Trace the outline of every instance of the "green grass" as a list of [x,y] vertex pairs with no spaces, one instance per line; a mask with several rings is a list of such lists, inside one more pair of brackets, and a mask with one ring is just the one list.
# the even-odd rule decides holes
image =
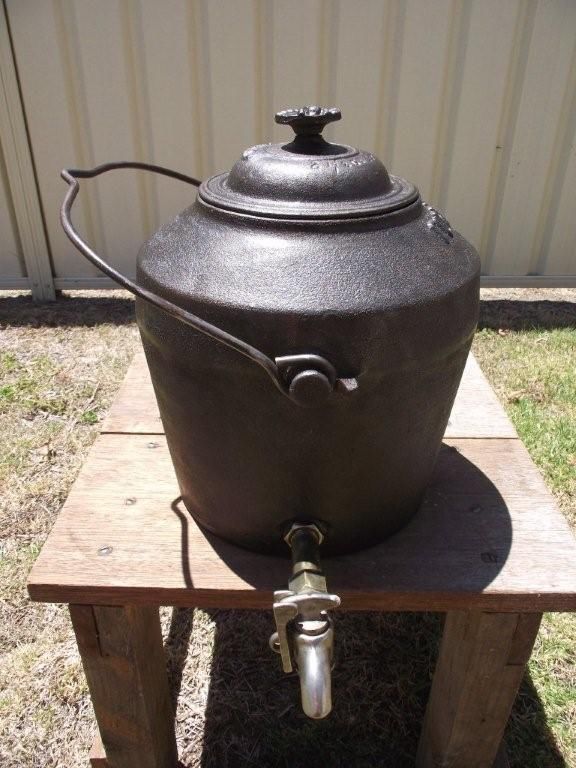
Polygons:
[[[567,328],[545,331],[504,332],[486,329],[478,332],[474,344],[474,351],[482,367],[496,390],[517,430],[572,526],[576,528],[576,330]],[[576,616],[572,614],[547,614],[544,619],[535,650],[529,665],[530,680],[525,681],[513,713],[507,735],[513,765],[524,768],[576,767]],[[562,758],[554,746],[555,741]]]
[[98,423],[109,405],[138,341],[133,321],[133,303],[125,299],[99,298],[91,294],[89,298],[64,298],[51,305],[36,304],[27,297],[0,297],[0,530],[0,765],[4,768],[67,768],[85,764],[94,726],[86,684],[65,607],[32,603],[28,600],[25,583],[29,571],[82,464],[89,447],[98,433]]
[[[43,354],[31,359],[20,357],[12,352],[0,354],[0,375],[2,383],[0,390],[0,414],[7,413],[14,408],[18,409],[22,417],[31,420],[38,416],[65,416],[75,415],[83,399],[90,398],[93,388],[87,383],[77,382],[72,389],[69,385],[69,375],[65,368],[53,358]],[[80,417],[86,414],[82,410]]]
[[562,329],[547,331],[508,332],[504,333],[485,329],[477,333],[473,350],[504,404],[518,432],[544,476],[549,487],[559,495],[564,511],[570,516],[572,524],[576,524],[576,330]]
[[[81,466],[138,342],[130,305],[120,298],[90,296],[61,300],[53,305],[35,305],[25,297],[1,308],[7,321],[0,337],[0,483],[3,493],[0,520],[0,761],[2,768],[69,768],[84,764],[94,728],[89,696],[65,608],[27,601],[25,578]],[[177,728],[182,764],[189,766],[296,768],[320,761],[330,766],[411,768],[435,660],[441,625],[439,616],[427,614],[340,614],[338,620],[333,716],[322,723],[309,723],[299,711],[297,677],[283,675],[265,642],[272,629],[271,612],[162,610],[169,670],[182,669]],[[569,520],[576,526],[576,329],[500,331],[482,329],[475,338],[474,352]],[[570,614],[546,615],[507,733],[512,768],[576,768],[576,619]],[[560,305],[541,308],[544,318],[569,322],[575,311]],[[510,328],[521,315],[538,321],[538,311],[532,304],[507,309]]]

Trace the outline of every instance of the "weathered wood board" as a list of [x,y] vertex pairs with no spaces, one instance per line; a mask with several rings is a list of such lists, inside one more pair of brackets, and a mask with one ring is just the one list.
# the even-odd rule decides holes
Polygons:
[[[325,566],[330,586],[342,596],[346,609],[403,610],[438,610],[478,607],[506,610],[567,610],[576,608],[576,547],[572,535],[520,440],[448,440],[439,458],[438,469],[421,510],[407,527],[381,545],[353,555],[326,559]],[[164,435],[104,435],[97,441],[30,576],[29,591],[35,601],[117,604],[128,602],[246,608],[270,607],[272,591],[286,582],[287,564],[283,559],[247,552],[201,531],[178,499],[179,494]]]
[[[105,751],[99,765],[123,766],[121,768],[174,768],[177,762],[177,748],[174,730],[174,713],[169,689],[158,607],[70,605],[70,613],[89,688]],[[94,754],[95,763],[98,767],[98,758]]]
[[[468,366],[451,429],[466,437],[446,437],[435,474],[419,513],[403,530],[380,545],[353,555],[326,559],[325,567],[331,588],[342,596],[344,610],[428,610],[479,609],[538,612],[576,609],[576,544],[567,524],[474,360]],[[97,440],[29,577],[29,593],[33,600],[121,606],[125,603],[214,607],[270,608],[272,591],[286,584],[287,562],[281,558],[255,554],[226,543],[200,529],[179,500],[179,493],[143,356],[137,355],[101,436]]]
[[541,614],[490,613],[462,611],[454,611],[447,615],[437,663],[417,755],[416,768],[436,768],[440,766],[453,766],[457,768],[503,768],[507,763],[502,741],[504,730],[536,638],[541,618]]
[[[417,759],[420,768],[448,760],[457,768],[506,767],[505,747],[497,748],[543,611],[576,610],[576,544],[569,528],[475,360],[469,359],[432,480],[420,511],[404,529],[380,545],[354,555],[326,559],[324,564],[330,587],[341,596],[343,610],[449,611],[447,624]],[[107,747],[97,737],[90,758],[92,768],[119,764],[164,766],[175,762],[175,749],[156,617],[156,643],[148,648],[150,618],[157,605],[270,609],[273,590],[286,584],[288,561],[247,552],[202,531],[182,504],[143,354],[137,354],[101,432],[29,577],[29,593],[33,600],[70,603],[78,640]],[[156,699],[156,675],[160,675],[165,715],[160,729],[147,722],[148,707],[136,711],[129,702],[134,688],[139,688],[138,700]],[[116,687],[118,668],[133,681],[118,697],[108,695]],[[125,733],[116,730],[116,715],[126,711],[136,724]],[[132,738],[139,728],[154,735],[145,743]],[[102,653],[100,635],[106,643],[117,637],[123,641]],[[150,647],[157,659],[150,668]],[[94,630],[94,616],[103,625]]]

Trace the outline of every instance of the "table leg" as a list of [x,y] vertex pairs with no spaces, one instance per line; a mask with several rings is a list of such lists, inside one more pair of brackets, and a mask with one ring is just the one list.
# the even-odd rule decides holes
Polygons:
[[174,715],[170,699],[158,609],[154,607],[70,605],[70,612],[108,764],[112,768],[174,768],[177,764],[177,751],[174,728]]
[[513,614],[458,611],[447,614],[438,660],[424,722],[416,763],[417,768],[491,768],[496,764],[504,730],[538,631],[542,614]]

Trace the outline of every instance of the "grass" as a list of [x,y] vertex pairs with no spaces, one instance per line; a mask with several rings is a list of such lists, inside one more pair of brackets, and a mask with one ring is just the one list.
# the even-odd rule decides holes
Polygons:
[[[474,344],[474,351],[484,371],[489,377],[517,430],[558,501],[572,527],[576,530],[576,327],[547,330],[533,329],[520,332],[484,328],[477,333]],[[549,747],[545,739],[535,742],[528,724],[541,732],[543,715],[567,766],[576,766],[576,614],[546,614],[529,667],[531,686],[525,685],[514,712],[508,734],[508,741],[519,766],[562,766],[561,758],[549,756]],[[528,689],[532,686],[540,700],[543,712],[533,706],[534,697]]]
[[0,429],[0,490],[2,501],[0,514],[0,764],[5,768],[39,766],[75,766],[84,764],[92,726],[91,706],[66,611],[60,606],[30,604],[25,591],[25,579],[84,459],[137,344],[132,302],[116,298],[66,299],[51,307],[33,304],[27,297],[4,296],[0,301]]
[[[27,297],[0,297],[0,484],[2,496],[0,515],[0,764],[5,768],[70,768],[84,764],[94,730],[93,713],[65,608],[29,603],[23,583],[83,461],[138,343],[131,301],[118,293],[67,297],[52,306],[34,305]],[[330,765],[411,767],[441,632],[439,616],[424,614],[341,614],[338,619],[335,713],[326,721],[311,724],[299,711],[296,678],[282,675],[265,642],[272,629],[270,612],[166,610],[162,612],[169,672],[175,692],[179,689],[177,729],[181,758],[186,768],[241,768],[251,766],[298,768],[321,760]],[[571,523],[576,526],[576,302],[576,292],[563,292],[568,301],[517,303],[499,300],[486,302],[473,349]],[[575,618],[565,614],[547,616],[507,731],[513,768],[576,768],[576,666],[574,662]]]
[[[544,332],[537,330],[515,333],[483,329],[476,335],[475,348],[479,360],[492,382],[525,444],[543,473],[549,486],[564,502],[565,513],[575,515],[576,483],[576,333],[575,329],[563,328]],[[572,523],[576,525],[576,519],[572,516]]]

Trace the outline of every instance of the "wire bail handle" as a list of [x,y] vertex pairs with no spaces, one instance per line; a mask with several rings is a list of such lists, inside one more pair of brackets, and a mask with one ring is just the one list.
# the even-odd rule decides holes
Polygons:
[[257,364],[264,370],[280,392],[301,406],[314,406],[323,404],[333,392],[351,392],[357,388],[356,379],[339,379],[332,364],[320,355],[307,353],[272,358],[246,342],[189,312],[181,307],[141,286],[117,270],[94,251],[82,238],[71,221],[71,209],[79,191],[79,179],[91,179],[113,170],[132,169],[153,172],[198,187],[202,182],[192,177],[160,166],[139,162],[122,161],[104,164],[90,170],[64,169],[60,175],[69,186],[61,208],[60,217],[64,232],[77,249],[94,265],[110,278],[139,298],[160,309],[179,321],[231,348]]

